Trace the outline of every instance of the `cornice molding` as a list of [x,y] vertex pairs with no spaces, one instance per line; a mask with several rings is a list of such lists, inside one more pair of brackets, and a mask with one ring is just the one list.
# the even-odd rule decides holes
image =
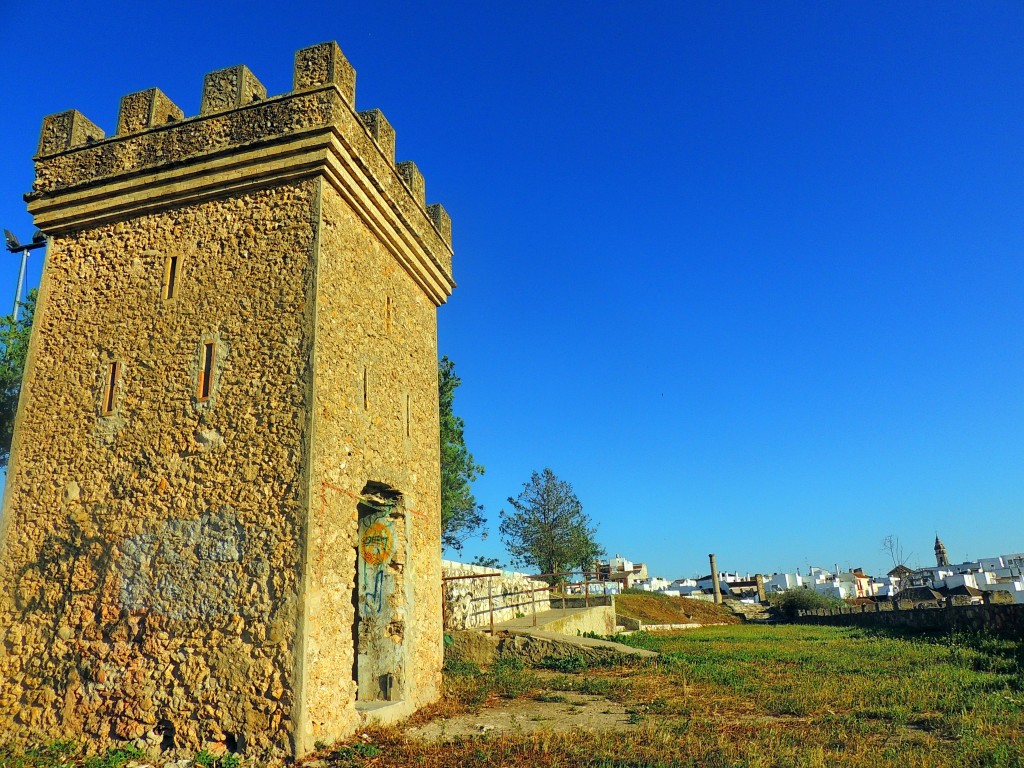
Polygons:
[[80,185],[31,196],[28,208],[39,228],[53,236],[77,230],[180,206],[305,179],[323,176],[369,227],[437,306],[445,302],[455,286],[450,269],[452,251],[439,237],[432,240],[443,243],[444,252],[435,254],[399,205],[377,181],[339,129],[331,124],[293,131],[240,147],[235,146],[163,166],[94,180]]

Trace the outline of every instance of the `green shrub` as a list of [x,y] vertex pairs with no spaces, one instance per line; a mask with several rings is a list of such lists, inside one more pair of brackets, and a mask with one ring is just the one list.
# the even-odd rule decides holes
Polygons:
[[525,671],[523,664],[520,660],[512,658],[500,658],[493,666],[489,675],[492,688],[501,698],[515,698],[522,695],[537,686],[538,682],[536,676]]
[[471,677],[480,675],[481,671],[478,665],[472,662],[462,660],[453,658],[447,658],[444,663],[443,670],[446,675],[454,677]]
[[805,610],[828,609],[841,607],[844,603],[840,600],[808,588],[796,587],[770,596],[770,602],[773,607],[790,617],[795,617],[798,611]]

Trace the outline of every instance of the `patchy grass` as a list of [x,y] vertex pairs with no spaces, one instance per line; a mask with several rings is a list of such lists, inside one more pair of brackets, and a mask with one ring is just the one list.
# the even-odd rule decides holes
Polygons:
[[[1024,642],[965,635],[928,637],[875,633],[853,628],[789,625],[731,625],[673,634],[634,634],[624,639],[634,645],[662,652],[657,659],[621,657],[612,664],[550,663],[551,669],[530,670],[505,662],[486,672],[466,663],[446,669],[444,700],[415,720],[454,716],[509,703],[570,709],[565,730],[548,729],[546,718],[525,708],[521,719],[543,721],[538,732],[515,729],[429,744],[408,738],[400,728],[371,729],[354,742],[325,747],[318,755],[328,768],[373,768],[502,766],[620,768],[671,766],[698,768],[888,768],[1021,768],[1024,764]],[[122,768],[132,755],[115,750],[87,761],[70,742],[54,742],[38,749],[19,752],[0,749],[0,768]],[[589,733],[578,728],[594,712],[625,705],[624,730]],[[583,707],[571,707],[581,693],[602,698]]]
[[[631,730],[590,734],[575,729],[528,734],[514,730],[434,744],[409,740],[397,728],[369,732],[379,752],[371,759],[340,762],[324,754],[330,768],[352,765],[380,768],[404,766],[589,766],[595,768],[686,766],[705,768],[797,766],[811,768],[830,766],[922,768],[1015,768],[1024,764],[1024,643],[973,636],[911,637],[838,627],[739,625],[670,634],[633,634],[627,642],[663,653],[657,660],[624,660],[620,664],[559,672],[538,672],[523,697],[555,703],[568,692],[585,692],[626,704]],[[502,706],[493,687],[480,706]]]
[[725,623],[730,625],[742,621],[725,607],[699,600],[631,590],[616,597],[616,613],[650,624],[674,624],[689,623],[712,624]]
[[[90,755],[78,744],[71,740],[54,740],[42,746],[21,750],[0,744],[0,768],[122,768],[131,762],[143,759],[146,755],[143,751],[129,744],[121,747],[109,749],[102,753]],[[202,763],[198,755],[194,763],[201,768],[215,768],[218,764],[214,758],[209,764]],[[238,768],[238,761],[228,768]]]

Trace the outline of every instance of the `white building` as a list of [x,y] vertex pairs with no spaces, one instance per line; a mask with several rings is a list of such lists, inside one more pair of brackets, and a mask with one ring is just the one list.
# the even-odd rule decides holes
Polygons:
[[950,590],[961,588],[976,589],[984,592],[1005,591],[1011,594],[1015,603],[1024,603],[1024,554],[1017,553],[940,566],[919,568],[906,578],[904,586],[922,586],[937,590],[945,589]]
[[804,577],[797,573],[777,573],[772,575],[769,579],[765,580],[765,589],[768,594],[780,592],[804,586]]
[[634,588],[641,589],[645,591],[656,592],[660,592],[670,587],[671,582],[661,577],[650,577],[648,578],[639,580],[634,584]]

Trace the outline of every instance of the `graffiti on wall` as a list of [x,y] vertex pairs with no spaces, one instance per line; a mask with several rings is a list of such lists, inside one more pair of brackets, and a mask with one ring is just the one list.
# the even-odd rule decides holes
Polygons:
[[385,593],[386,567],[394,550],[394,530],[383,513],[374,516],[368,520],[360,535],[359,549],[362,573],[364,615],[368,613],[380,613],[383,609]]

